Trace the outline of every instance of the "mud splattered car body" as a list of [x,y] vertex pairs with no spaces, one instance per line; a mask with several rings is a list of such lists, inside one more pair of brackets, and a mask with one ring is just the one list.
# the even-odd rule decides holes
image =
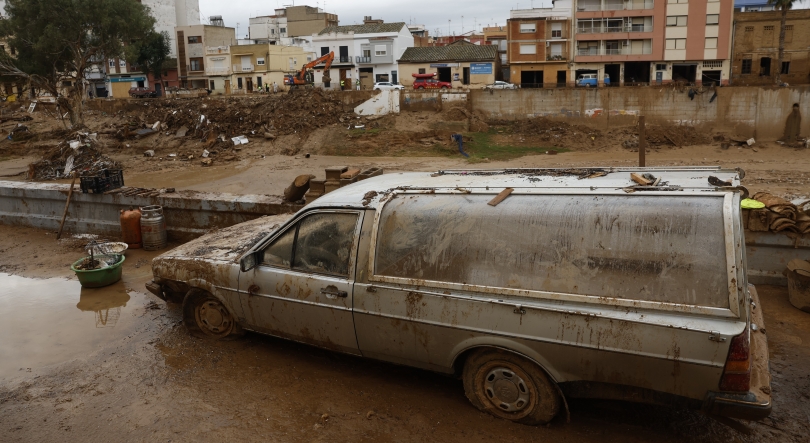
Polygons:
[[[561,408],[563,396],[609,398],[701,408],[707,413],[749,419],[765,418],[771,410],[766,337],[754,287],[747,284],[740,202],[739,171],[714,168],[587,169],[567,170],[514,170],[392,174],[362,181],[324,195],[282,224],[278,219],[262,219],[210,234],[154,259],[151,291],[166,299],[183,298],[184,292],[205,291],[216,320],[231,315],[239,327],[348,353],[448,373],[463,374],[468,397],[478,407],[500,417],[526,423],[545,423]],[[639,186],[630,179],[630,172],[652,173],[659,179],[654,186]],[[709,176],[728,185],[724,188],[708,184]]]

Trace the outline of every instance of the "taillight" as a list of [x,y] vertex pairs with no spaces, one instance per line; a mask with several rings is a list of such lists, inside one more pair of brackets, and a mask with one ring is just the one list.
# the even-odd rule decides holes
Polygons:
[[724,370],[719,385],[719,390],[724,391],[749,392],[750,387],[750,378],[751,370],[749,332],[748,327],[739,335],[732,338],[728,355]]

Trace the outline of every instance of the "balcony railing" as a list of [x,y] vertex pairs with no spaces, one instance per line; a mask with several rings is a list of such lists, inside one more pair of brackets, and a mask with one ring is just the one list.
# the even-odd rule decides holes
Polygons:
[[218,46],[216,47],[206,47],[206,54],[213,54],[228,53],[229,51],[229,46]]
[[594,4],[580,4],[576,7],[578,12],[608,11],[623,10],[631,10],[654,9],[654,0],[645,0],[643,1],[615,2],[614,1]]
[[578,48],[576,52],[577,56],[586,56],[609,55],[647,55],[651,54],[651,48],[634,53],[629,47],[613,48],[605,48],[591,47],[589,48]]
[[209,75],[218,75],[229,74],[229,68],[225,67],[210,67],[206,69],[206,73]]
[[233,65],[233,71],[234,73],[241,72],[252,72],[254,71],[254,67],[253,63],[248,65]]
[[205,70],[204,66],[202,65],[197,65],[195,66],[191,65],[187,65],[187,70],[190,72],[204,72]]
[[349,56],[339,56],[339,62],[342,63],[351,63],[351,57]]
[[631,24],[633,25],[617,26],[603,26],[581,27],[578,28],[578,33],[583,33],[587,34],[596,33],[608,33],[631,32],[652,32],[652,25]]
[[361,64],[367,64],[371,63],[371,57],[360,56],[356,56],[356,63]]

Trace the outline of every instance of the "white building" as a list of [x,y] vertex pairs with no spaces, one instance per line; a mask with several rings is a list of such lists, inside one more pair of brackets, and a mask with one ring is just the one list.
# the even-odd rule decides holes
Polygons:
[[157,32],[167,32],[171,38],[171,58],[178,58],[176,35],[174,31],[177,26],[190,26],[200,24],[200,15],[199,0],[140,0],[142,4],[150,8],[152,15],[156,20],[155,28]]
[[[358,78],[363,89],[371,89],[374,83],[383,81],[400,82],[397,61],[404,53],[407,48],[414,46],[414,38],[405,22],[387,23],[367,17],[362,25],[338,26],[331,26],[312,36],[312,44],[318,57],[334,51],[335,57],[330,74],[332,83],[323,87],[340,88],[340,80],[344,80],[348,88],[355,89]],[[315,74],[315,84],[322,83],[323,71],[318,69]]]

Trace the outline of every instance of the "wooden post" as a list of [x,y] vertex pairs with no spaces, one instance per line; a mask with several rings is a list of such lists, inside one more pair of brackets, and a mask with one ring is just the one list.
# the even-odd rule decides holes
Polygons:
[[639,167],[646,167],[646,149],[647,145],[646,140],[645,116],[639,116],[638,123],[639,126],[638,131],[638,137]]
[[66,204],[57,234],[56,239],[59,240],[61,236],[66,218],[71,200],[73,191],[78,173],[73,171],[73,176],[67,198]]

